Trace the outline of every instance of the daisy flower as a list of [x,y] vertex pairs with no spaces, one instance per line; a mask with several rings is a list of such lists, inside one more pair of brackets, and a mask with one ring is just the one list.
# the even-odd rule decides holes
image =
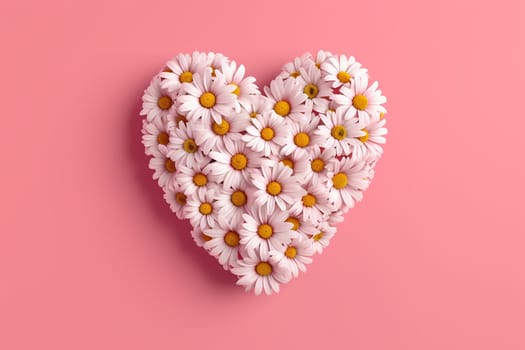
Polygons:
[[232,62],[223,64],[220,71],[216,71],[217,77],[226,83],[226,84],[234,87],[233,93],[237,96],[238,103],[244,108],[248,108],[251,101],[250,96],[261,94],[255,82],[256,80],[253,76],[245,77],[245,68],[242,64],[237,67],[237,62],[233,61]]
[[329,58],[334,56],[331,52],[322,50],[319,50],[316,55],[315,58],[313,58],[315,65],[315,66],[317,69],[321,69],[323,63],[329,59]]
[[383,149],[380,145],[386,143],[385,135],[387,134],[387,130],[384,126],[386,122],[386,119],[382,119],[378,116],[370,118],[370,123],[360,130],[365,134],[357,138],[358,142],[354,152],[359,159],[366,159],[371,161],[379,159],[383,153]]
[[301,237],[296,237],[287,245],[284,251],[278,250],[273,250],[269,253],[271,258],[281,267],[290,271],[292,276],[296,278],[299,276],[299,271],[306,272],[306,265],[312,263],[312,256],[315,252],[315,251],[309,239]]
[[291,230],[292,224],[285,221],[288,217],[288,213],[280,210],[275,210],[272,214],[268,214],[264,208],[259,208],[252,206],[247,212],[243,214],[243,218],[244,222],[240,231],[241,242],[249,252],[253,250],[265,255],[270,250],[278,250],[288,244],[294,235],[294,231]]
[[239,225],[243,222],[242,214],[245,212],[249,205],[249,200],[252,196],[253,190],[248,188],[247,182],[246,184],[243,180],[240,185],[235,187],[223,187],[221,191],[217,194],[217,200],[216,204],[219,214],[219,221],[225,221],[229,222],[233,225]]
[[183,212],[185,204],[186,204],[187,198],[182,189],[180,185],[176,184],[171,188],[163,187],[164,194],[163,196],[165,200],[169,205],[172,212],[176,214],[177,218],[181,220],[185,218]]
[[191,224],[194,228],[198,228],[202,230],[216,226],[217,218],[217,214],[215,204],[215,191],[210,190],[208,191],[199,191],[187,197],[186,204],[184,208],[184,214],[186,218],[188,218]]
[[210,254],[218,259],[219,263],[227,270],[236,263],[239,257],[240,240],[240,236],[237,231],[237,227],[230,222],[224,222],[213,228],[205,229],[204,232],[211,239],[204,243],[204,248],[209,251]]
[[217,70],[221,70],[221,67],[229,62],[229,59],[223,55],[219,53],[208,52],[207,57],[207,61],[208,65],[212,70],[212,77],[216,77],[216,72]]
[[295,123],[289,123],[289,129],[285,139],[285,144],[282,149],[281,152],[286,155],[291,154],[297,150],[303,151],[307,154],[314,145],[313,139],[315,135],[314,136],[314,131],[317,127],[319,123],[319,117],[313,116],[315,117],[307,118],[303,119]]
[[308,98],[307,102],[312,104],[313,110],[319,113],[324,113],[327,111],[329,102],[327,98],[331,96],[332,90],[329,84],[325,82],[321,75],[321,71],[317,69],[315,65],[311,65],[308,69],[301,68],[301,75],[296,80],[301,86],[304,94],[306,94]]
[[361,64],[357,62],[352,55],[348,58],[344,55],[343,55],[329,57],[321,66],[321,70],[324,72],[326,81],[332,83],[332,88],[337,88],[343,85],[350,85],[354,79],[358,77],[367,77],[367,69],[361,68]]
[[250,118],[258,118],[262,117],[263,113],[267,111],[271,110],[272,106],[271,101],[265,96],[260,95],[256,96],[249,96],[249,103],[245,110],[241,110],[241,115],[245,115]]
[[279,292],[279,284],[289,282],[291,275],[289,270],[281,266],[270,258],[268,254],[260,254],[257,252],[251,252],[236,263],[236,266],[231,269],[232,273],[238,276],[237,285],[244,286],[246,291],[254,290],[255,294],[259,295],[263,292],[268,295]]
[[344,214],[342,210],[337,210],[339,211],[332,212],[329,216],[327,222],[330,226],[335,226],[343,222],[344,220]]
[[286,210],[290,206],[300,199],[304,192],[294,176],[293,178],[291,168],[279,163],[271,168],[263,164],[259,170],[254,170],[252,174],[252,183],[256,188],[254,193],[255,203],[259,206],[265,206],[268,214],[272,214],[276,206],[282,210]]
[[346,155],[346,156],[350,155],[355,147],[359,146],[359,142],[356,138],[364,135],[364,132],[360,129],[362,128],[357,118],[352,118],[346,117],[343,110],[339,109],[335,112],[329,111],[325,114],[321,114],[320,117],[322,121],[315,133],[316,137],[314,142],[324,148],[334,148],[337,156]]
[[224,187],[237,187],[241,185],[243,180],[246,181],[249,177],[249,173],[252,169],[260,167],[261,161],[261,154],[252,151],[243,143],[232,143],[226,142],[224,147],[218,147],[216,151],[209,152],[209,156],[216,162],[211,163],[210,167],[213,173],[223,178]]
[[284,80],[291,78],[298,78],[301,74],[301,69],[311,67],[314,63],[311,54],[307,53],[300,57],[296,57],[293,61],[286,64],[282,67],[282,72],[278,75]]
[[147,116],[147,121],[150,122],[157,118],[165,120],[168,115],[175,113],[174,94],[170,94],[167,90],[161,87],[161,79],[157,76],[155,76],[148,87],[145,91],[142,99],[143,99],[142,109],[139,115]]
[[209,65],[209,61],[206,54],[195,51],[191,55],[187,54],[180,54],[166,63],[166,68],[159,74],[162,79],[162,87],[173,93],[177,94],[184,83],[192,83],[194,79],[195,74],[205,69],[205,67]]
[[265,87],[264,90],[272,106],[272,113],[284,118],[289,118],[294,121],[306,120],[310,110],[306,105],[307,96],[303,93],[300,85],[293,79],[282,80],[282,78],[278,77],[270,83],[270,87]]
[[350,87],[346,86],[341,87],[340,94],[335,95],[331,98],[341,106],[337,109],[342,109],[346,116],[351,118],[357,115],[360,122],[368,123],[371,117],[385,111],[385,108],[381,105],[386,102],[386,97],[381,94],[381,90],[378,90],[378,83],[376,80],[372,85],[368,86],[368,76],[359,76],[361,77],[356,77],[354,82]]
[[354,206],[356,201],[360,201],[363,195],[362,192],[367,189],[370,182],[370,167],[363,161],[345,157],[341,161],[335,160],[333,162],[333,170],[328,172],[328,179],[327,186],[329,189],[329,198],[331,203],[338,207],[343,203],[346,207],[351,208]]
[[250,123],[249,118],[243,118],[236,114],[229,114],[224,116],[223,114],[221,123],[212,120],[206,121],[202,121],[194,125],[195,131],[195,140],[199,147],[206,154],[220,146],[224,147],[225,142],[236,143],[241,139],[241,132],[245,131]]
[[316,233],[317,231],[316,227],[312,222],[306,221],[304,219],[302,215],[301,214],[297,215],[295,215],[291,214],[285,221],[291,224],[292,224],[292,231],[296,232],[300,235],[304,237],[309,237]]
[[310,242],[312,247],[317,254],[321,254],[324,248],[328,246],[330,241],[336,233],[337,229],[325,222],[322,222],[318,227],[318,232],[310,238]]
[[167,146],[169,143],[169,135],[168,126],[169,122],[163,121],[159,117],[149,122],[143,119],[142,138],[142,142],[145,147],[145,151],[146,155],[153,155],[160,156],[162,153],[167,154]]
[[206,157],[200,149],[195,140],[196,131],[192,126],[181,123],[178,127],[172,127],[170,130],[170,135],[168,147],[168,155],[171,159],[176,161],[178,164],[190,167],[201,164],[206,161]]
[[155,155],[150,159],[149,166],[150,169],[154,170],[153,179],[158,181],[159,187],[173,187],[176,183],[175,178],[178,173],[176,163],[164,154],[158,154],[160,155]]
[[272,113],[265,113],[263,116],[251,119],[251,125],[246,128],[246,133],[241,139],[253,150],[257,152],[262,152],[266,156],[270,156],[270,154],[278,154],[280,149],[285,144],[285,136],[287,132],[283,118],[279,117]]
[[194,227],[190,232],[192,237],[194,241],[198,247],[204,247],[204,245],[207,241],[211,240],[211,237],[205,234],[202,229],[198,227]]
[[336,153],[335,148],[327,148],[322,150],[317,144],[311,150],[310,154],[309,163],[310,170],[308,174],[307,180],[314,184],[322,184],[326,183],[327,179],[327,172],[331,163],[329,162],[336,158]]
[[334,208],[330,205],[329,200],[328,193],[324,185],[319,185],[309,184],[305,189],[306,193],[302,195],[301,199],[295,202],[291,208],[290,212],[297,215],[302,215],[305,221],[313,222],[317,223],[322,221],[325,217],[331,213]]
[[221,115],[226,115],[231,113],[236,105],[237,96],[232,93],[235,88],[230,85],[225,85],[223,81],[216,79],[212,79],[211,73],[211,69],[208,68],[200,74],[193,75],[193,83],[184,85],[181,90],[182,95],[178,96],[179,109],[183,114],[187,116],[188,120],[199,120],[208,121],[212,119],[219,124],[222,122]]
[[191,167],[183,166],[179,167],[179,173],[177,176],[177,182],[180,184],[183,191],[187,196],[192,196],[196,192],[207,192],[211,190],[217,190],[220,179],[219,177],[211,173],[210,168],[207,161],[195,164]]
[[281,153],[274,155],[269,156],[271,160],[276,161],[286,166],[292,170],[292,175],[299,181],[306,179],[310,174],[310,167],[308,157],[305,157],[305,153],[300,150],[297,150],[288,155],[285,155]]

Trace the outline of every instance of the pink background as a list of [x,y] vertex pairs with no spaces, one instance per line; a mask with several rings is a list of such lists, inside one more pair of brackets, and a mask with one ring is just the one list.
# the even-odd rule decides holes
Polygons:
[[[524,1],[408,1],[215,1],[45,1],[1,1],[0,10],[2,115],[0,203],[0,349],[290,349],[520,349],[525,349],[525,255],[524,186],[525,120],[523,113],[525,12]],[[140,140],[140,97],[151,76],[173,55],[197,49],[219,51],[245,64],[261,85],[267,83],[284,63],[303,52],[324,49],[355,55],[370,71],[388,97],[389,140],[375,180],[361,204],[347,216],[347,220],[325,254],[318,256],[305,275],[284,287],[278,296],[258,298],[233,285],[234,277],[225,272],[205,252],[194,246],[186,225],[177,221],[163,202],[160,189],[153,183]]]

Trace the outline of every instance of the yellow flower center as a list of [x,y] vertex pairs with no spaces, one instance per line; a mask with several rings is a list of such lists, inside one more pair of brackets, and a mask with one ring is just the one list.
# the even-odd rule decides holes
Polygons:
[[243,154],[241,153],[237,153],[239,154],[235,154],[231,159],[231,166],[236,170],[242,170],[246,168],[247,166],[248,161],[247,157]]
[[189,83],[193,82],[193,73],[188,71],[184,72],[179,76],[179,81],[182,83]]
[[205,92],[200,96],[199,101],[202,107],[207,108],[212,108],[216,103],[216,97],[213,93],[209,92]]
[[279,115],[283,117],[285,117],[289,115],[291,110],[291,106],[290,105],[287,101],[281,100],[282,101],[278,101],[274,106],[274,111]]
[[167,110],[170,109],[173,104],[173,103],[172,99],[168,96],[162,96],[158,99],[157,103],[158,107],[163,110]]
[[359,138],[360,141],[364,143],[368,141],[369,137],[369,134],[367,130],[366,129],[362,129],[362,131],[366,134],[360,137]]
[[313,207],[316,203],[316,197],[310,194],[308,194],[302,197],[302,199],[303,205],[306,207]]
[[273,227],[268,224],[261,224],[258,228],[258,234],[261,238],[266,239],[270,238],[273,234]]
[[188,139],[184,141],[183,146],[184,151],[185,151],[189,153],[195,153],[198,149],[198,147],[193,139]]
[[157,143],[160,144],[164,145],[168,145],[169,141],[169,134],[165,132],[160,132],[157,137]]
[[282,163],[286,166],[292,169],[293,171],[294,167],[294,163],[293,160],[292,160],[288,158],[281,160],[281,164]]
[[207,176],[204,174],[202,173],[198,173],[193,176],[193,183],[197,186],[201,187],[206,185],[208,182]]
[[314,241],[318,241],[323,237],[323,233],[321,232],[318,233],[312,237]]
[[245,192],[238,190],[236,191],[234,191],[231,196],[231,201],[236,207],[240,207],[244,205],[246,203],[247,199]]
[[312,160],[311,165],[311,167],[312,171],[317,172],[317,173],[323,171],[325,164],[323,160],[319,158]]
[[240,241],[240,237],[239,236],[236,232],[232,231],[228,231],[224,236],[224,241],[227,245],[231,247],[235,247],[239,245]]
[[202,203],[199,207],[199,212],[203,215],[210,215],[213,210],[213,208],[211,204],[206,202],[207,203]]
[[344,71],[340,71],[339,73],[338,71],[337,77],[340,82],[344,84],[349,82],[350,81],[352,77],[348,72]]
[[290,223],[294,226],[292,226],[292,230],[297,231],[300,225],[300,223],[298,219],[294,217],[288,217],[290,218],[286,219],[286,222]]
[[258,275],[263,276],[267,276],[271,274],[272,272],[272,266],[267,262],[260,262],[255,266],[255,270]]
[[368,99],[365,95],[359,94],[357,95],[355,95],[352,100],[352,104],[356,109],[360,110],[364,110],[367,108],[368,104]]
[[319,90],[317,86],[313,84],[309,84],[305,86],[303,92],[311,99],[315,98],[318,95],[319,91]]
[[251,118],[256,118],[257,116],[257,112],[253,112],[249,114]]
[[206,242],[211,240],[213,238],[203,233],[201,234],[203,241],[205,241]]
[[176,167],[175,162],[168,158],[165,161],[165,168],[168,172],[172,173],[176,171]]
[[346,187],[348,183],[348,178],[346,174],[344,173],[340,173],[336,174],[332,177],[333,187],[340,190]]
[[188,121],[186,117],[182,115],[178,115],[175,119],[175,121],[177,125],[181,122],[183,122],[185,125]]
[[230,82],[230,85],[235,87],[234,91],[232,93],[238,96],[239,96],[241,92],[240,89],[240,88],[237,84],[232,82],[231,84]]
[[266,141],[269,141],[273,139],[274,135],[274,131],[272,128],[266,127],[262,129],[260,133],[261,137]]
[[162,72],[166,72],[170,73],[174,72],[167,66],[165,66],[162,71]]
[[267,186],[267,193],[268,193],[273,196],[276,196],[280,194],[282,190],[282,187],[280,183],[276,181],[271,181]]
[[294,78],[298,78],[296,77],[300,76],[300,72],[296,71],[295,71],[291,73],[290,72],[290,76]]
[[331,130],[331,136],[340,141],[346,138],[347,134],[346,128],[344,126],[340,125],[335,125]]
[[308,146],[310,142],[310,138],[308,134],[303,132],[300,132],[294,136],[294,142],[297,146],[302,148]]
[[222,136],[228,133],[230,128],[230,123],[223,118],[221,124],[217,124],[216,122],[213,122],[212,127],[213,132],[217,135]]
[[380,116],[379,114],[381,120],[382,119],[383,119],[385,115],[385,113],[384,112],[380,112]]
[[186,203],[186,199],[187,199],[185,194],[181,192],[179,192],[175,194],[175,199],[177,203],[181,205],[185,205]]
[[285,256],[291,259],[295,258],[297,254],[297,249],[295,247],[291,246],[289,246],[285,251]]

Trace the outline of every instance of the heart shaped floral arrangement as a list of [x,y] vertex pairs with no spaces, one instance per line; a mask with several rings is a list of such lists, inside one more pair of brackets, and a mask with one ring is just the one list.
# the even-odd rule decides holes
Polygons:
[[227,270],[239,277],[236,283],[257,294],[278,292],[280,284],[286,283],[304,271],[315,253],[321,253],[336,233],[335,225],[343,221],[343,215],[361,199],[374,174],[373,168],[382,154],[382,145],[385,141],[385,99],[375,82],[369,85],[368,72],[352,57],[320,51],[316,55],[306,54],[285,65],[280,73],[261,94],[253,77],[246,77],[244,67],[220,54],[195,52],[176,56],[152,80],[143,97],[143,142],[147,156],[151,156],[149,166],[154,172],[153,177],[164,191],[164,198],[179,219],[188,219],[193,227],[192,235],[196,243],[208,251]]

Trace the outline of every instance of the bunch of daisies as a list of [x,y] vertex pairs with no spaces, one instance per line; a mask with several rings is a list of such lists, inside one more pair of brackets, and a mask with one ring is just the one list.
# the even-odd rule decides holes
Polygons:
[[257,294],[279,292],[279,286],[305,271],[314,254],[322,252],[336,232],[336,224],[343,220],[343,215],[359,201],[374,175],[373,168],[381,155],[386,133],[383,104],[387,102],[376,82],[369,84],[368,72],[354,58],[320,51],[316,55],[306,54],[285,65],[279,75],[261,95],[253,77],[245,76],[245,68],[220,54],[195,52],[176,56],[152,80],[143,97],[143,141],[146,152],[151,158],[149,166],[154,172],[153,177],[164,191],[164,198],[178,218],[191,220],[193,240],[216,258],[223,267],[239,277],[237,283]]

